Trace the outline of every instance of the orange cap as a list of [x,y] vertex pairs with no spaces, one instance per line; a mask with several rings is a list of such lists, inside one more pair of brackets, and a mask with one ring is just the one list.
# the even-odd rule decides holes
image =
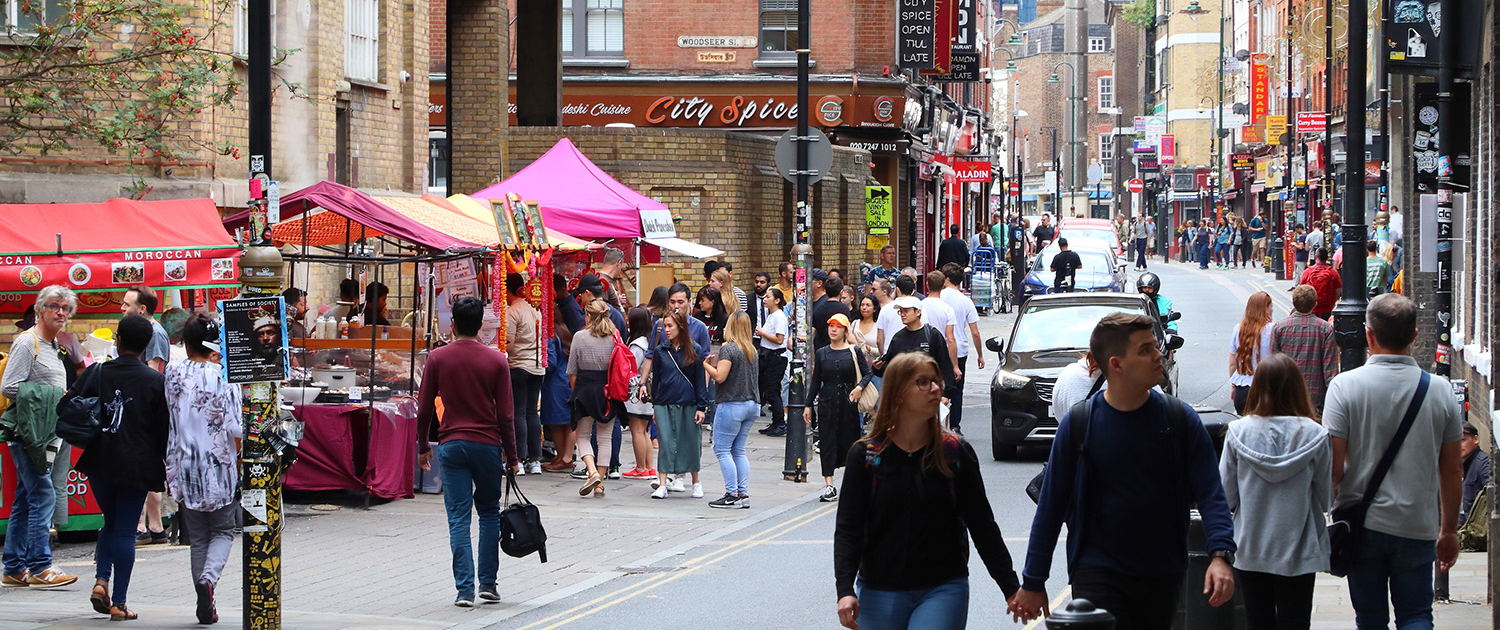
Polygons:
[[850,324],[848,317],[841,313],[834,315],[827,320],[826,324],[836,324],[846,328],[848,328]]

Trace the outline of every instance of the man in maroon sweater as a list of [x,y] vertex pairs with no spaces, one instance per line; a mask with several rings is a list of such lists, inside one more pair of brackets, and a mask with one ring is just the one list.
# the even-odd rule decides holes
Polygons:
[[483,320],[484,303],[473,297],[460,299],[452,308],[453,342],[430,353],[423,374],[418,415],[418,437],[419,463],[424,470],[430,470],[432,451],[426,439],[437,416],[435,398],[442,397],[444,412],[438,429],[439,445],[436,449],[444,493],[457,594],[455,606],[473,607],[476,581],[474,554],[470,537],[471,509],[479,515],[478,598],[494,602],[500,599],[496,585],[498,566],[501,488],[504,475],[519,465],[514,430],[511,380],[506,355],[476,340]]

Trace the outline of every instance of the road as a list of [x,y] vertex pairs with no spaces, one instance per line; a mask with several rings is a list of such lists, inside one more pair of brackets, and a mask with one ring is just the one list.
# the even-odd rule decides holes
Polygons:
[[[663,559],[640,570],[509,619],[503,627],[530,630],[611,626],[630,620],[651,619],[656,627],[687,628],[703,623],[703,611],[724,611],[726,626],[749,628],[831,627],[835,624],[832,546],[835,506],[814,501],[815,479],[806,498],[742,530]],[[1265,275],[1248,271],[1200,271],[1183,263],[1161,264],[1158,260],[1149,267],[1162,277],[1163,292],[1184,315],[1178,326],[1186,344],[1179,354],[1181,398],[1191,403],[1230,409],[1227,354],[1229,338],[1250,294],[1261,289]],[[1046,454],[1043,449],[1023,449],[1018,460],[1002,462],[981,457],[986,491],[1017,568],[1023,562],[1034,506],[1024,493],[1025,484],[1039,471]],[[965,434],[978,453],[989,453],[988,384],[995,366],[990,352],[985,370],[972,370],[965,392]],[[969,617],[974,627],[1016,627],[1005,614],[1003,596],[975,554],[971,558],[971,599]],[[1063,543],[1059,541],[1047,592],[1059,603],[1066,601]],[[981,317],[981,333],[984,338],[1009,334],[1015,314]],[[715,470],[704,475],[711,482],[718,482]],[[1278,317],[1286,311],[1278,304]]]

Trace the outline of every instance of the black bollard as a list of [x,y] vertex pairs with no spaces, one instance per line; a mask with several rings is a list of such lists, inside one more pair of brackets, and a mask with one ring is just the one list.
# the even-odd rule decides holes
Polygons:
[[1108,611],[1094,607],[1093,603],[1085,599],[1073,599],[1065,608],[1059,611],[1054,611],[1046,619],[1045,625],[1048,630],[1113,630],[1115,626],[1115,619]]

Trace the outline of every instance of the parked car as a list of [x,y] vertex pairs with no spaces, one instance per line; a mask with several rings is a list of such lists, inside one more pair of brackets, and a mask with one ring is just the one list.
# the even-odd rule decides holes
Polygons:
[[[1052,392],[1059,373],[1067,365],[1075,362],[1087,351],[1090,336],[1098,321],[1110,313],[1155,315],[1155,310],[1141,294],[1073,292],[1032,297],[1023,304],[1008,339],[992,338],[985,343],[988,349],[999,354],[998,368],[992,379],[990,394],[991,404],[992,454],[995,459],[1013,459],[1020,445],[1049,445],[1055,435],[1058,422],[1051,414]],[[1152,329],[1164,354],[1162,391],[1173,394],[1177,381],[1175,350],[1183,345],[1182,338],[1165,331],[1163,317]]]
[[1070,218],[1064,220],[1059,231],[1060,235],[1069,238],[1070,242],[1075,238],[1086,238],[1108,242],[1117,256],[1124,257],[1124,250],[1113,222],[1106,219],[1084,218]]
[[[1075,291],[1092,292],[1125,292],[1129,285],[1124,261],[1116,256],[1106,241],[1068,237],[1070,249],[1078,254],[1083,266],[1075,272]],[[1035,258],[1023,282],[1024,295],[1039,295],[1051,292],[1056,275],[1051,269],[1051,260],[1061,249],[1054,243],[1041,251]]]

